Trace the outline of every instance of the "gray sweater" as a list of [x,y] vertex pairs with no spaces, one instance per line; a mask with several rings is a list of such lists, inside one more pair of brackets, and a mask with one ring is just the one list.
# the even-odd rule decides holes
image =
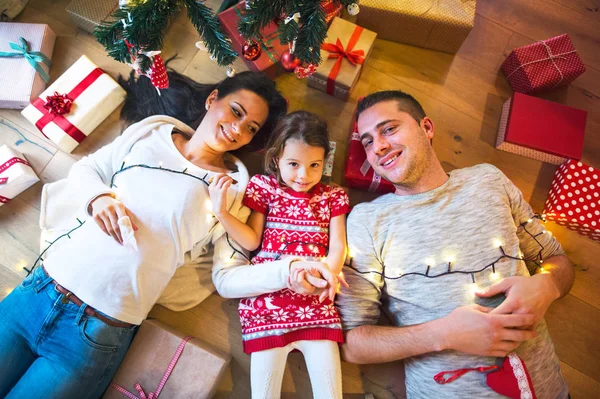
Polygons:
[[[353,267],[360,271],[379,271],[392,278],[407,273],[424,273],[433,276],[448,271],[448,259],[452,259],[452,271],[476,271],[492,263],[502,255],[499,243],[507,255],[518,257],[521,250],[527,260],[533,258],[542,250],[543,258],[564,253],[559,243],[549,233],[538,236],[539,245],[520,225],[532,217],[533,211],[518,189],[495,166],[483,164],[477,166],[453,171],[444,185],[424,193],[406,196],[387,194],[371,202],[358,205],[352,211],[347,221],[348,239]],[[535,271],[528,269],[524,261],[505,258],[495,264],[495,276],[491,267],[479,272],[463,274],[458,273],[432,278],[412,274],[398,279],[384,279],[376,273],[360,274],[348,267],[343,269],[350,288],[344,288],[336,299],[344,326],[347,330],[366,324],[377,324],[382,308],[396,326],[410,326],[441,318],[458,307],[475,303],[490,307],[497,307],[505,297],[480,299],[473,294],[475,287],[484,288],[507,276],[528,276]],[[432,378],[438,372],[500,363],[501,359],[477,356],[446,350],[405,359],[407,398],[502,398],[486,385],[485,373],[470,372],[449,384],[439,385]],[[538,399],[567,398],[568,387],[560,371],[559,363],[544,320],[537,325],[538,337],[523,343],[516,351],[529,370]],[[542,223],[535,219],[526,225],[526,229],[534,235],[544,230]]]

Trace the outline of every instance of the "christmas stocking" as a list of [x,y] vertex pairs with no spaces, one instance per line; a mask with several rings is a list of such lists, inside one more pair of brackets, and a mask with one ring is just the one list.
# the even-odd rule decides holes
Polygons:
[[444,384],[449,383],[457,379],[469,371],[488,372],[486,379],[487,385],[496,392],[507,397],[514,399],[536,399],[536,397],[530,376],[522,360],[515,354],[515,353],[511,353],[504,358],[502,366],[485,366],[447,371],[440,372],[434,376],[434,380],[439,384]]

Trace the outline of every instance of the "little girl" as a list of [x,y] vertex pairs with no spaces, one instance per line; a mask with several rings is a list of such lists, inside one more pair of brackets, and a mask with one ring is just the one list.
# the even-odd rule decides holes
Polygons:
[[[247,186],[243,203],[253,211],[245,225],[224,209],[224,194],[232,183],[231,178],[224,175],[214,180],[209,188],[214,213],[231,237],[250,252],[257,249],[262,242],[261,250],[252,260],[253,264],[269,262],[285,257],[297,257],[303,260],[323,261],[336,276],[341,270],[346,254],[345,216],[349,211],[349,198],[342,188],[320,184],[326,155],[330,150],[326,122],[316,115],[303,111],[296,111],[280,120],[269,142],[265,156],[265,169],[269,175],[255,175]],[[279,398],[287,354],[295,349],[303,352],[311,380],[314,398],[342,398],[339,344],[344,342],[340,319],[332,300],[324,295],[301,295],[287,289],[250,298],[241,299],[239,306],[244,351],[251,354],[251,385],[253,398]]]

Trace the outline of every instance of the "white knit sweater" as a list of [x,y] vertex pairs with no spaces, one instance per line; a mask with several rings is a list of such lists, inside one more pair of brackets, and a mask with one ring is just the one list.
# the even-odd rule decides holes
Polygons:
[[[182,310],[196,305],[217,288],[222,295],[229,297],[251,296],[284,288],[289,271],[289,262],[282,261],[258,268],[247,266],[245,259],[230,247],[222,227],[207,209],[209,200],[206,184],[188,176],[144,168],[133,168],[117,175],[114,180],[115,187],[109,188],[112,176],[124,166],[140,164],[182,171],[200,177],[209,177],[214,173],[197,167],[185,159],[176,148],[171,137],[173,127],[192,135],[194,130],[175,119],[164,116],[154,116],[132,125],[116,140],[75,164],[67,179],[46,185],[43,190],[40,223],[43,245],[78,225],[77,218],[86,222],[78,229],[52,246],[44,258],[44,265],[52,277],[91,306],[122,321],[139,324],[157,301],[173,310]],[[89,201],[102,193],[113,193],[132,213],[139,230],[135,232],[138,251],[122,246],[103,233],[86,212]],[[238,182],[228,193],[228,210],[239,219],[245,222],[250,211],[241,204],[249,176],[243,164],[234,157],[238,171],[231,174]]]

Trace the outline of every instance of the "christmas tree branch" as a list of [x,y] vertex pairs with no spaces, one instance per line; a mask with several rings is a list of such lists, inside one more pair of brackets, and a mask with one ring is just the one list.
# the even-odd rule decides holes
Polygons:
[[325,21],[326,14],[319,1],[308,1],[301,4],[299,8],[301,16],[300,18],[301,26],[299,30],[296,44],[295,55],[303,62],[318,64],[321,62],[320,47],[327,35],[327,25]]
[[211,9],[201,2],[193,0],[184,0],[187,10],[188,16],[203,40],[208,50],[215,58],[218,64],[222,66],[228,65],[232,63],[237,55],[233,49],[229,38],[224,34],[218,21]]

